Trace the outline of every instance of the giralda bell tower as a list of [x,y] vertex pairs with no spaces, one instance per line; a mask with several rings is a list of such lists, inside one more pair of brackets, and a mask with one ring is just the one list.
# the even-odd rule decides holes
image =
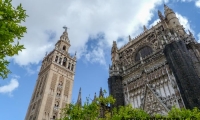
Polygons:
[[52,120],[58,118],[60,118],[60,108],[63,108],[66,104],[71,102],[72,90],[74,80],[76,61],[76,56],[71,56],[68,52],[70,46],[70,42],[68,37],[67,28],[68,27],[63,27],[65,30],[56,44],[54,50],[53,50],[48,54],[44,57],[40,71],[38,75],[38,77],[34,91],[32,95],[26,115],[25,120]]

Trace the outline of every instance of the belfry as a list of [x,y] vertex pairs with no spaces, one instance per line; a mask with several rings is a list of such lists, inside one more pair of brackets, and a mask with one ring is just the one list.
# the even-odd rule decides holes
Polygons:
[[67,28],[68,27],[63,27],[65,30],[58,41],[55,45],[55,47],[50,53],[45,56],[42,62],[42,64],[35,87],[34,91],[32,95],[26,115],[25,120],[48,120],[53,119],[60,118],[60,109],[64,107],[71,102],[72,90],[74,79],[76,63],[76,56],[70,56],[69,52],[68,52],[70,45],[70,41],[68,37]]

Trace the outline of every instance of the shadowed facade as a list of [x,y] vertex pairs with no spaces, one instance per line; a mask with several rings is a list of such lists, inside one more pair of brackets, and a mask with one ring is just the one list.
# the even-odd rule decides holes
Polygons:
[[191,32],[186,33],[183,26],[180,24],[179,20],[176,15],[172,9],[165,5],[164,6],[164,15],[158,10],[158,16],[160,20],[156,25],[149,29],[144,26],[144,31],[140,35],[133,39],[129,35],[129,42],[120,48],[118,49],[116,41],[113,41],[113,44],[111,52],[111,56],[112,64],[109,68],[109,76],[108,80],[109,92],[116,100],[115,106],[130,104],[135,108],[141,108],[151,115],[157,113],[161,114],[165,114],[174,106],[181,108],[187,108],[191,109],[194,107],[200,108],[200,62],[200,44],[196,42],[196,41]]

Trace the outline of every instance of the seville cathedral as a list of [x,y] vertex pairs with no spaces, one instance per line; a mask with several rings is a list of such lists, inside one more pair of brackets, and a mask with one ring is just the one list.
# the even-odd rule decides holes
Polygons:
[[[160,21],[156,25],[149,29],[144,26],[144,32],[135,38],[133,40],[129,35],[129,42],[120,48],[117,47],[117,42],[113,40],[113,45],[111,51],[111,56],[112,64],[109,68],[109,76],[108,81],[109,93],[116,99],[116,103],[113,105],[117,107],[130,104],[135,108],[139,108],[142,109],[151,115],[155,113],[166,114],[173,107],[192,109],[194,107],[200,108],[200,45],[195,39],[191,32],[186,33],[183,26],[180,23],[173,10],[168,7],[169,6],[164,5],[164,15],[158,10],[158,14]],[[60,109],[71,102],[72,90],[74,79],[76,64],[76,55],[70,56],[68,51],[70,44],[67,31],[67,27],[64,26],[65,30],[56,44],[54,49],[44,57],[38,77],[26,115],[25,120],[47,120],[60,118]],[[81,104],[81,90],[79,92],[77,103]]]
[[26,114],[25,120],[46,120],[55,119],[60,117],[60,108],[66,107],[65,106],[65,105],[70,103],[71,102],[72,90],[74,79],[75,70],[76,64],[76,56],[71,57],[68,51],[68,50],[70,46],[70,42],[68,36],[67,29],[68,28],[64,26],[65,30],[58,41],[55,45],[55,49],[45,56],[42,62],[42,65],[40,70],[35,88]]
[[111,56],[112,64],[109,68],[109,76],[108,80],[109,92],[116,100],[115,106],[130,104],[135,108],[140,108],[152,115],[153,113],[165,114],[174,106],[180,108],[184,108],[191,109],[195,107],[200,108],[200,44],[198,44],[190,31],[188,35],[185,31],[184,28],[180,23],[173,10],[168,7],[169,6],[164,5],[164,15],[158,10],[158,14],[160,21],[156,25],[149,29],[144,26],[144,32],[135,38],[133,39],[129,36],[129,42],[125,45],[118,49],[116,41],[114,41],[111,52]]

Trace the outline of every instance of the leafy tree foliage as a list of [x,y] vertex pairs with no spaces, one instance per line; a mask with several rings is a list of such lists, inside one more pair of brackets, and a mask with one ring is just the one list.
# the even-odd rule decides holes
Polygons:
[[164,115],[156,114],[152,116],[149,115],[144,111],[140,109],[135,109],[130,105],[125,106],[121,106],[118,108],[107,109],[106,106],[105,109],[102,111],[105,111],[105,115],[103,116],[101,116],[101,111],[104,107],[101,107],[105,105],[108,106],[114,104],[115,100],[112,96],[107,96],[109,97],[100,97],[95,99],[95,101],[91,102],[89,102],[89,98],[87,98],[86,103],[82,106],[81,106],[77,104],[70,104],[65,107],[62,112],[61,114],[62,118],[58,120],[126,120],[133,119],[137,120],[154,119],[163,119],[191,120],[200,120],[200,110],[196,108],[192,109],[194,110],[184,109],[179,109],[174,107],[169,111],[167,115]]
[[[107,97],[100,97],[95,99],[94,101],[90,102],[89,103],[89,98],[87,98],[87,99],[83,106],[81,106],[77,104],[68,104],[63,110],[61,114],[62,118],[59,120],[94,120],[99,118],[100,113],[100,109],[102,109],[101,105],[102,106],[108,105],[107,106],[114,103],[116,101],[112,98],[114,97],[109,96]],[[110,116],[107,114],[109,114],[109,110],[108,109],[104,109],[106,116]]]
[[[117,109],[118,108],[112,108],[111,110],[111,104],[112,106],[115,102],[115,99],[111,96],[104,97],[100,96],[91,102],[89,102],[89,98],[86,99],[86,101],[83,106],[81,106],[77,104],[68,104],[63,110],[61,114],[61,116],[62,116],[60,120],[119,120],[133,118],[148,118],[150,117],[147,113],[142,110],[138,109],[134,109],[130,106],[132,105],[125,106],[121,106]],[[105,94],[105,91],[104,92]]]
[[184,109],[180,109],[173,107],[169,113],[168,113],[167,117],[170,118],[182,119],[187,120],[193,119],[196,120],[200,120],[200,110],[197,108],[195,108],[192,110],[182,108]]
[[9,61],[7,60],[6,59],[7,56],[13,56],[15,55],[24,48],[24,46],[19,44],[19,40],[23,37],[23,35],[26,31],[27,28],[26,27],[21,25],[22,20],[23,21],[25,22],[25,18],[27,17],[26,13],[21,4],[15,8],[12,6],[11,1],[13,0],[0,0],[0,77],[4,79],[8,77],[7,76],[10,72],[10,70],[8,68]]

